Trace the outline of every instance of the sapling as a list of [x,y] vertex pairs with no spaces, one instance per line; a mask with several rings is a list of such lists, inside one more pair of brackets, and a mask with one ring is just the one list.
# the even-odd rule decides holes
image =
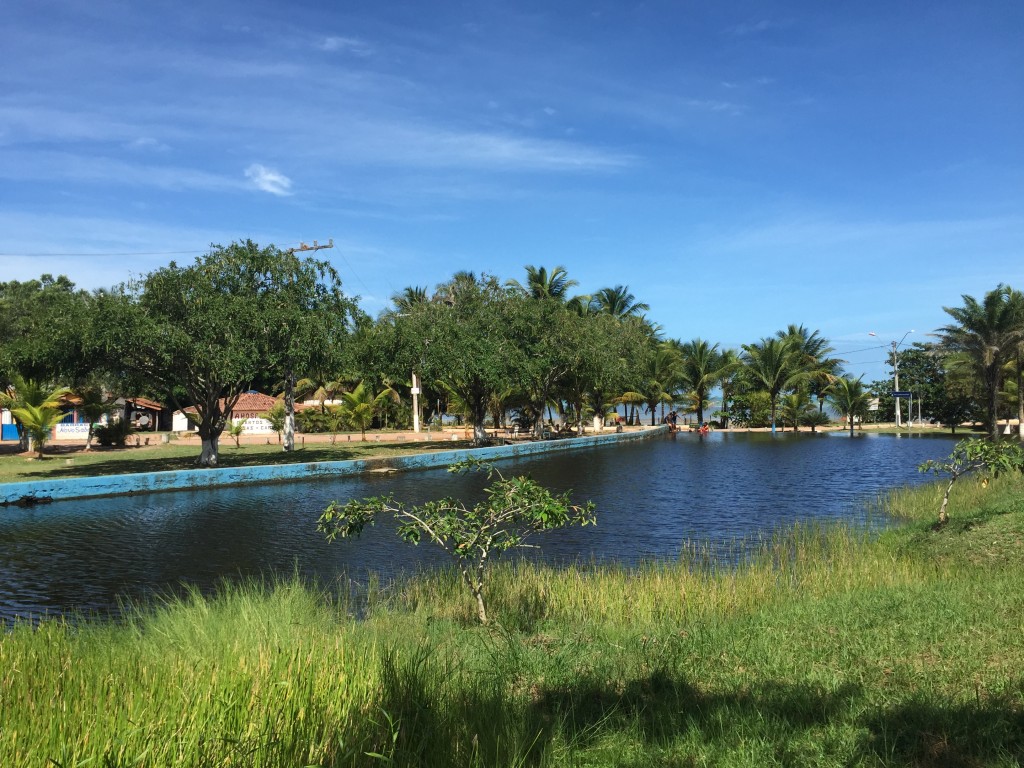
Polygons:
[[533,546],[526,542],[532,536],[543,531],[575,525],[585,526],[597,522],[593,503],[573,504],[568,493],[556,495],[526,476],[506,478],[490,463],[469,459],[449,466],[448,472],[484,471],[490,483],[484,490],[485,499],[471,506],[458,499],[445,498],[410,507],[395,501],[392,495],[353,500],[342,505],[334,500],[325,510],[318,521],[318,529],[331,541],[338,537],[357,536],[382,513],[389,513],[398,520],[398,536],[408,543],[417,544],[424,537],[441,547],[456,563],[463,581],[472,593],[479,621],[488,624],[485,596],[486,570],[492,556],[514,548]]
[[957,443],[949,457],[943,461],[929,460],[919,465],[918,470],[924,472],[932,472],[937,475],[949,474],[950,478],[943,497],[939,512],[939,525],[945,525],[948,521],[947,507],[951,490],[958,478],[970,473],[979,471],[997,476],[1001,473],[1024,468],[1024,452],[1019,445],[1015,443],[977,439],[967,439]]

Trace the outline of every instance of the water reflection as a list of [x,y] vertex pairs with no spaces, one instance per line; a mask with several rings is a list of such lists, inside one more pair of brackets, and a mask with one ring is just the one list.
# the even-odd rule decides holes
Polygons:
[[[207,590],[221,579],[298,572],[327,585],[376,573],[385,578],[444,562],[442,555],[426,544],[414,548],[396,541],[393,525],[383,522],[366,530],[361,538],[327,544],[314,528],[321,510],[330,500],[393,493],[398,499],[413,503],[443,495],[478,498],[484,478],[428,471],[294,484],[56,503],[40,507],[0,509],[0,619],[79,611],[104,613],[115,611],[123,598],[144,598],[189,583]],[[915,469],[922,460],[948,455],[952,439],[922,436],[909,439],[882,435],[796,434],[715,433],[704,438],[692,434],[501,463],[503,473],[526,473],[557,491],[572,489],[577,500],[593,499],[598,509],[598,526],[553,532],[538,540],[546,561],[613,561],[631,565],[647,559],[677,559],[686,541],[715,546],[765,534],[799,520],[840,518],[864,524],[864,504],[885,489],[928,480]]]

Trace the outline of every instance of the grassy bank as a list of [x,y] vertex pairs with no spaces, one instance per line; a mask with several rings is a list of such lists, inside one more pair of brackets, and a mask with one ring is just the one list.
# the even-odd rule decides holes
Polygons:
[[951,524],[932,531],[939,493],[930,487],[895,493],[888,502],[908,523],[871,541],[854,531],[799,529],[783,534],[740,571],[693,569],[684,562],[631,570],[598,567],[561,570],[526,564],[499,567],[489,601],[496,625],[482,629],[472,623],[472,606],[452,574],[431,575],[373,595],[365,621],[302,585],[227,587],[215,598],[194,597],[142,613],[122,626],[44,624],[37,628],[19,627],[0,638],[0,766],[112,766],[601,765],[615,766],[778,765],[1017,766],[1024,758],[1024,480],[1004,477],[985,489],[968,481],[957,485]]
[[[59,445],[47,448],[47,456],[42,460],[14,452],[13,446],[5,453],[0,453],[0,483],[67,477],[78,477],[193,469],[200,450],[198,439],[176,440],[166,444],[110,449],[96,448],[87,452],[77,445],[73,447]],[[334,461],[405,455],[466,448],[469,441],[438,440],[419,442],[340,441],[333,445],[327,442],[315,442],[297,446],[296,451],[285,453],[278,444],[243,444],[238,447],[222,439],[220,454],[220,467],[236,467]]]

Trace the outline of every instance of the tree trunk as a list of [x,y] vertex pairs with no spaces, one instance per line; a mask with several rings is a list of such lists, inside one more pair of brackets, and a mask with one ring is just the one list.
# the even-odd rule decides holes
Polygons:
[[218,465],[219,453],[219,435],[211,435],[202,437],[202,450],[200,456],[197,461],[197,465],[205,467],[215,467]]
[[1020,441],[1024,443],[1024,369],[1022,369],[1022,354],[1018,351],[1016,355],[1016,377],[1018,400],[1018,436]]
[[294,372],[290,368],[286,371],[285,380],[284,405],[285,405],[284,429],[284,437],[283,450],[290,453],[295,447],[294,389]]

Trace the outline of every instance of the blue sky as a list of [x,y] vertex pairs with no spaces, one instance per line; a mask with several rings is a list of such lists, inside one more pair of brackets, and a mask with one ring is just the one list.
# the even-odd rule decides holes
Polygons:
[[526,264],[566,267],[582,292],[627,283],[668,336],[739,346],[796,322],[822,331],[858,375],[884,377],[884,343],[914,329],[909,343],[947,321],[942,309],[1005,282],[1024,288],[1024,3],[1006,2],[487,2],[64,2],[12,0],[0,10],[0,281],[64,273],[85,289],[108,286],[176,260],[186,263],[213,244],[246,238],[283,247],[333,238],[336,248],[325,252],[365,310],[375,315],[406,285],[433,286],[461,268],[521,279]]

